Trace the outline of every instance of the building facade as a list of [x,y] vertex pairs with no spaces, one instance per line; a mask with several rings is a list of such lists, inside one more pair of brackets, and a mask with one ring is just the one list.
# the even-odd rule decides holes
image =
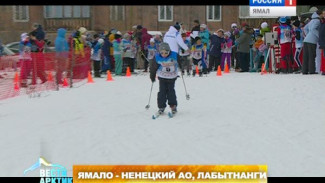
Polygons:
[[267,19],[249,17],[249,10],[248,6],[225,6],[219,5],[197,6],[181,5],[173,6],[153,5],[133,6],[129,5],[123,6],[114,6],[107,5],[103,6],[0,6],[2,14],[0,17],[0,38],[3,43],[7,43],[15,41],[19,41],[20,34],[24,32],[30,32],[34,23],[36,22],[41,24],[47,33],[47,38],[51,40],[55,39],[55,33],[58,28],[65,28],[69,31],[75,30],[76,28],[81,26],[85,27],[89,30],[98,31],[110,30],[111,28],[115,28],[123,32],[131,30],[133,25],[141,25],[149,30],[156,31],[160,31],[164,32],[168,30],[169,26],[173,25],[177,22],[182,22],[186,30],[190,30],[194,25],[193,21],[197,19],[202,23],[207,24],[210,31],[212,32],[220,28],[229,30],[232,23],[239,23],[244,21],[254,27],[259,27],[261,22],[266,21],[271,23],[275,22],[276,17]]

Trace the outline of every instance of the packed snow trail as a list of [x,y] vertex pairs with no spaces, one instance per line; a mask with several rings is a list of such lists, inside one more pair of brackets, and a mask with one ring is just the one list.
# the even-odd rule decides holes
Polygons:
[[[94,78],[95,83],[84,85],[78,88],[68,88],[50,92],[50,96],[31,98],[23,96],[0,101],[0,148],[0,176],[23,176],[23,172],[42,156],[52,163],[60,164],[68,169],[68,176],[72,176],[72,165],[77,164],[264,164],[268,165],[268,176],[324,176],[325,158],[325,124],[324,120],[325,102],[325,77],[317,75],[283,75],[251,73],[230,73],[217,77],[215,71],[206,77],[184,77],[190,100],[186,100],[186,95],[181,78],[177,79],[175,88],[179,105],[177,116],[171,119],[162,115],[158,120],[152,120],[151,115],[157,111],[157,103],[158,82],[154,83],[151,103],[148,111],[143,107],[147,104],[151,83],[148,74],[128,77],[114,77],[114,81],[108,82],[105,78]],[[39,176],[39,172],[35,170],[26,176]]]

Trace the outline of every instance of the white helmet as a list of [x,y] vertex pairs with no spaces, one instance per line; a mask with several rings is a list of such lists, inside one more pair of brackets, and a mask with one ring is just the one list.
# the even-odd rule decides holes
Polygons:
[[261,25],[262,30],[263,29],[268,27],[268,26],[267,22],[263,22]]
[[104,39],[100,38],[99,40],[98,38],[98,43],[103,44],[104,43]]
[[231,26],[231,28],[233,28],[237,27],[237,24],[236,23],[232,23]]

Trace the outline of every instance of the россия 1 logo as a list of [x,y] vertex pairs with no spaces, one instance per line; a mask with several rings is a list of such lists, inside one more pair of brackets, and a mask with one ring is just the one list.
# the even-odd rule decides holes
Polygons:
[[290,16],[296,16],[296,7],[297,1],[295,0],[250,0],[250,16],[255,17],[271,17]]
[[40,178],[40,183],[72,183],[72,178],[67,177],[67,172],[66,168],[58,164],[53,164],[48,162],[45,158],[41,157],[40,157],[36,163],[34,164],[29,168],[24,171],[24,175],[25,175],[29,172],[39,168],[40,170],[40,174],[41,180]]

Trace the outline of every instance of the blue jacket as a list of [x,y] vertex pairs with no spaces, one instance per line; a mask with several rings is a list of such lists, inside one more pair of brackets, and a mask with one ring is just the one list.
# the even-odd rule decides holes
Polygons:
[[55,45],[56,55],[58,57],[68,57],[68,53],[69,49],[68,43],[65,38],[66,32],[67,32],[64,28],[60,28],[59,30],[58,28],[57,36],[55,41]]
[[200,30],[199,35],[201,38],[203,44],[206,44],[207,48],[208,51],[210,47],[209,43],[210,35],[210,34],[208,30],[203,30],[205,31],[201,31]]
[[308,28],[306,30],[305,28],[306,36],[304,42],[308,43],[317,44],[319,40],[319,35],[320,21],[319,16],[315,11],[312,16],[312,20],[307,24],[309,26],[305,26]]
[[104,42],[104,43],[102,47],[102,52],[104,56],[105,57],[109,57],[110,55],[110,49],[112,46],[112,44],[107,37],[106,39],[105,37]]
[[176,79],[177,77],[178,71],[178,67],[177,56],[178,56],[176,52],[171,51],[169,55],[165,58],[164,58],[159,54],[161,53],[156,53],[155,57],[154,58],[150,63],[150,78],[154,78],[156,76],[156,72],[159,78],[170,79]]
[[222,55],[221,50],[221,43],[225,42],[224,41],[224,38],[222,38],[218,36],[215,34],[214,34],[210,37],[211,45],[210,49],[208,49],[209,51],[209,55],[214,55],[212,56],[220,57]]
[[319,32],[319,44],[321,49],[325,49],[325,19],[323,18],[320,25]]

